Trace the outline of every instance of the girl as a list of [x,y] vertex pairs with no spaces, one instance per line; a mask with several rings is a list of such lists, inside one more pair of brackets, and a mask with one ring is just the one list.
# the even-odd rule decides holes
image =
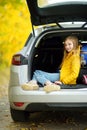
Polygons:
[[26,84],[22,85],[22,88],[28,90],[34,90],[39,88],[38,84],[37,83],[37,82],[43,85],[44,86],[44,90],[48,92],[58,90],[60,90],[60,86],[58,85],[63,84],[76,84],[76,82],[80,69],[80,48],[78,40],[79,39],[75,36],[71,36],[73,35],[66,37],[65,41],[64,42],[64,55],[61,65],[60,72],[58,73],[50,73],[39,70],[36,70],[34,73],[32,80],[30,81]]

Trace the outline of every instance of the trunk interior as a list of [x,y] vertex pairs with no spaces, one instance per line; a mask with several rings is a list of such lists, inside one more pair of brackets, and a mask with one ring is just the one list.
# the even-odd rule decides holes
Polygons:
[[[38,45],[35,47],[33,59],[32,64],[32,75],[35,70],[41,70],[49,72],[58,72],[60,66],[62,61],[63,55],[63,49],[64,51],[63,45],[63,41],[65,38],[67,36],[73,33],[70,33],[66,35],[66,33],[60,34],[62,33],[55,34],[54,32],[53,34],[49,34],[44,36],[40,41]],[[82,80],[83,74],[87,75],[87,62],[86,60],[86,64],[83,66],[81,66],[81,68],[77,81],[77,85],[73,85],[76,86],[78,87],[76,88],[82,87],[86,87],[87,85],[83,84]],[[81,32],[76,32],[75,34],[77,35],[82,46],[86,46],[87,49],[87,37],[85,32],[85,34]],[[62,85],[63,87],[67,88],[67,86],[71,88],[72,85]],[[86,59],[87,60],[87,52],[85,55]]]

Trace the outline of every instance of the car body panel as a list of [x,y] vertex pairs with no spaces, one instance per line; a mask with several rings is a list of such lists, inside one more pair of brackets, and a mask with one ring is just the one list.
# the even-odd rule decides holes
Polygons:
[[76,90],[78,89],[62,89],[59,91],[55,91],[50,93],[46,93],[43,89],[44,88],[39,88],[39,90],[35,90],[31,91],[24,90],[19,86],[17,87],[13,86],[10,90],[10,95],[12,95],[12,98],[10,98],[10,102],[24,102],[35,103],[39,102],[37,103],[50,103],[54,102],[55,103],[76,103],[80,102],[87,103],[87,88],[80,89]]

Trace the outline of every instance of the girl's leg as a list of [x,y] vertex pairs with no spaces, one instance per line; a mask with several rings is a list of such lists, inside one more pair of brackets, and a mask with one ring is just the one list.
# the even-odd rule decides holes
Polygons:
[[39,70],[36,70],[34,73],[32,80],[35,80],[43,85],[48,81],[55,82],[57,80],[59,80],[59,73],[50,73]]

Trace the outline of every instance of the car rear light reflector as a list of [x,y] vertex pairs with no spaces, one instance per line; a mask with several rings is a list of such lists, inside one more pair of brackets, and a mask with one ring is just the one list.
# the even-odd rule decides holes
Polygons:
[[14,105],[18,107],[22,107],[24,104],[24,102],[14,102]]
[[14,55],[12,59],[12,64],[15,65],[20,65],[21,63],[21,55],[19,54],[15,55]]

